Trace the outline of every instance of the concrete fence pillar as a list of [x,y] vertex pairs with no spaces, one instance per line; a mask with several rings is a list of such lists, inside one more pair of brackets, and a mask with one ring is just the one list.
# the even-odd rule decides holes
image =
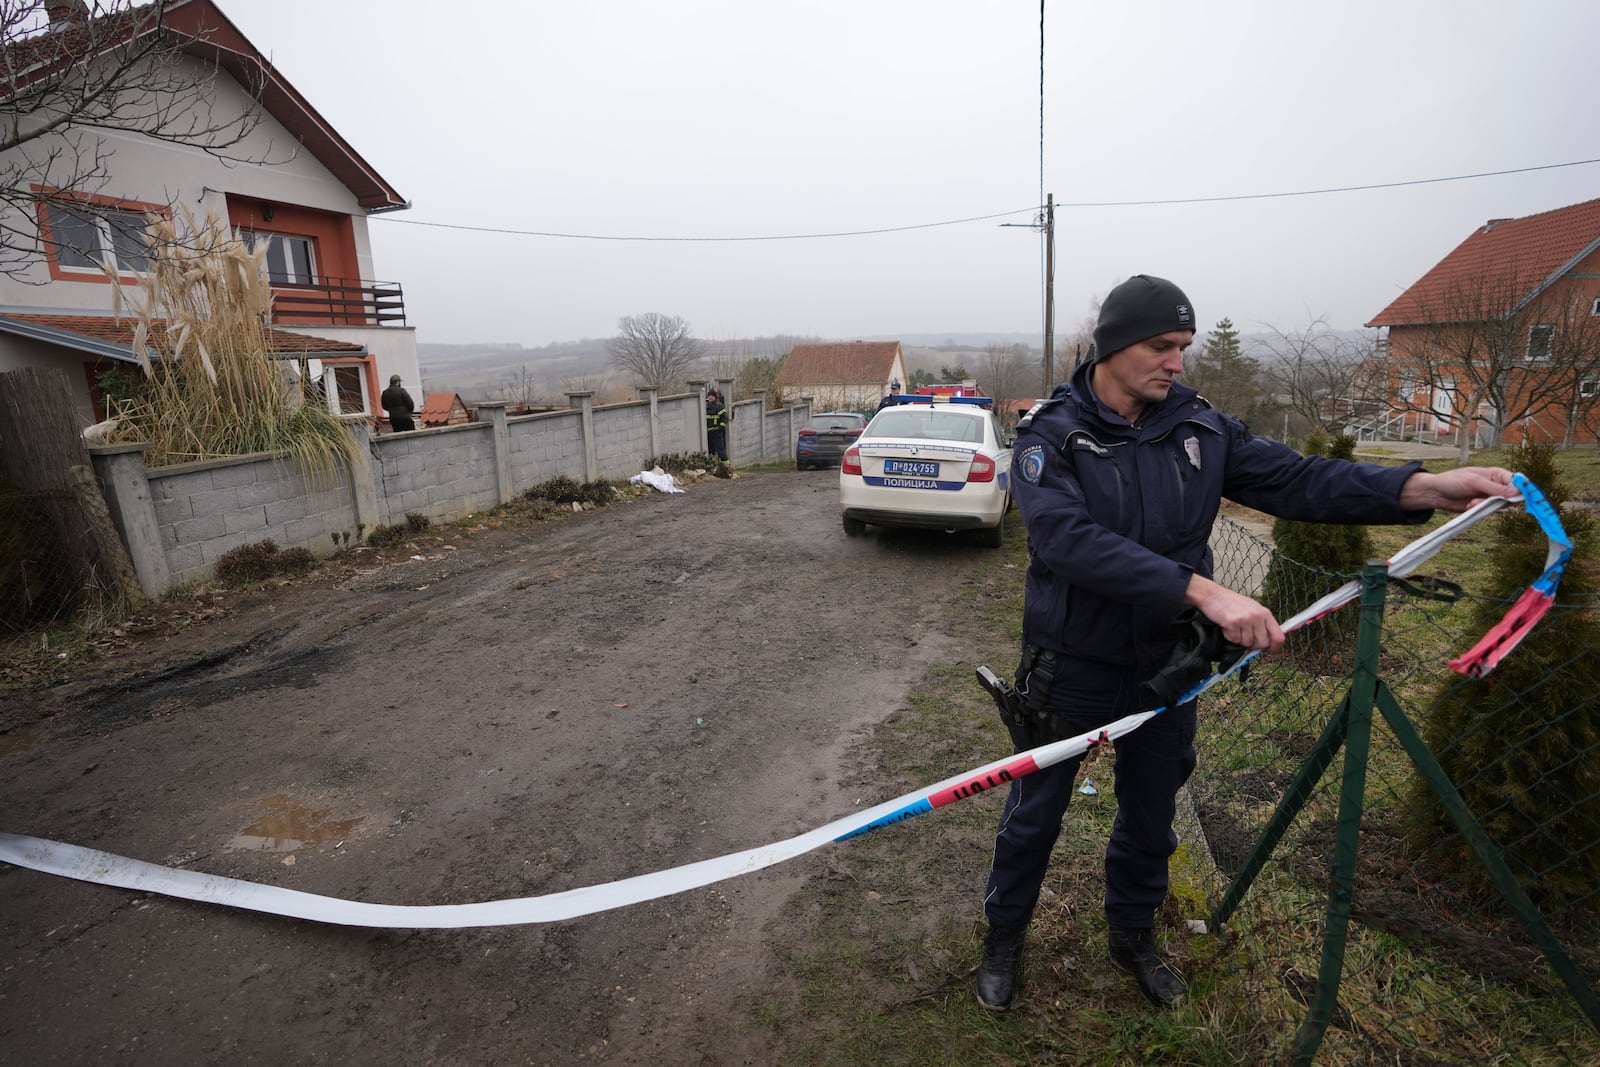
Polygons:
[[504,505],[514,501],[516,493],[513,481],[506,408],[507,401],[490,401],[477,404],[478,420],[490,424],[495,460],[495,471],[498,503]]
[[661,456],[661,436],[659,419],[658,396],[660,390],[656,387],[640,387],[638,392],[642,400],[648,404],[649,459]]
[[364,416],[346,423],[353,440],[350,462],[350,484],[355,521],[359,530],[370,531],[383,523],[378,494],[379,481],[374,470],[371,429]]
[[143,459],[144,442],[110,445],[94,445],[89,448],[96,475],[105,493],[114,521],[126,544],[142,589],[152,599],[161,597],[172,584],[171,572],[167,561]]
[[768,451],[767,411],[766,406],[766,390],[753,390],[753,396],[756,402],[757,419],[759,431],[759,457],[762,462],[766,462],[769,458]]
[[584,458],[584,482],[591,482],[597,479],[598,463],[597,448],[594,436],[593,413],[594,391],[567,392],[570,407],[579,411]]
[[699,443],[698,452],[705,453],[709,451],[709,447],[705,416],[706,406],[706,395],[708,382],[704,380],[690,380],[686,382],[696,391],[698,401],[694,415],[698,426],[697,438],[693,433],[690,439],[697,439]]

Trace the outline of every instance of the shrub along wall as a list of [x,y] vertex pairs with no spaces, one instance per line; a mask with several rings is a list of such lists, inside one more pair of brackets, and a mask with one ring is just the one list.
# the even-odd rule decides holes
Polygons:
[[[332,477],[314,481],[276,454],[259,454],[145,469],[141,444],[92,447],[96,472],[146,593],[157,597],[176,584],[211,576],[221,555],[237,547],[270,539],[282,548],[301,547],[326,556],[379,525],[394,525],[413,512],[443,523],[508,502],[527,489],[562,474],[581,481],[626,479],[657,455],[701,451],[704,447],[703,394],[699,392],[662,398],[645,389],[639,401],[595,407],[589,393],[570,394],[571,409],[508,419],[503,402],[479,405],[475,423],[370,437],[364,422],[350,425],[357,442],[355,462]],[[774,462],[793,457],[794,431],[809,414],[804,405],[767,413],[763,397],[740,403],[729,454],[734,463]]]

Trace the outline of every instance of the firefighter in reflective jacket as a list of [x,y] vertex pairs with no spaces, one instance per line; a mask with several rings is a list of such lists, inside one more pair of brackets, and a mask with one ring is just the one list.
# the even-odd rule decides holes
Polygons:
[[729,418],[728,410],[719,391],[714,387],[708,389],[706,395],[706,423],[708,451],[724,461],[728,458],[726,437]]

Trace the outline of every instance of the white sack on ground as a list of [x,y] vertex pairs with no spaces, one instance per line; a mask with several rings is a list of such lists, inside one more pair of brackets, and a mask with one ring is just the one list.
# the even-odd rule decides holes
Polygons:
[[686,492],[677,482],[673,476],[666,473],[658,466],[649,471],[644,471],[629,478],[630,484],[643,484],[665,493],[681,493]]

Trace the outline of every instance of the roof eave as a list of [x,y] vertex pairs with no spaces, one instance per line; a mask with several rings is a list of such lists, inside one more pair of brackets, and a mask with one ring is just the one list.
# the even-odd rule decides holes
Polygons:
[[0,315],[0,330],[11,334],[102,357],[128,362],[139,362],[130,347],[37,323],[21,321]]
[[381,176],[272,65],[210,0],[183,0],[167,11],[166,25],[190,39],[186,52],[219,65],[248,89],[259,78],[261,104],[356,196],[357,203],[367,211],[406,208],[411,203]]

